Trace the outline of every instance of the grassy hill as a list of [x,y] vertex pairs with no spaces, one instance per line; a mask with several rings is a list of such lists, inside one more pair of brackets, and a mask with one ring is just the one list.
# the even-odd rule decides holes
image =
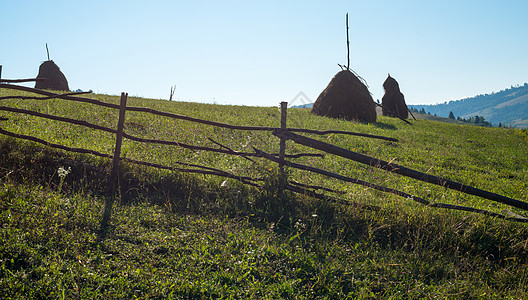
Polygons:
[[[102,235],[99,227],[105,200],[115,194],[106,189],[109,164],[108,160],[54,150],[41,145],[0,136],[0,293],[6,299],[38,298],[173,299],[233,298],[296,299],[372,299],[385,298],[520,299],[528,297],[528,229],[526,224],[465,212],[427,207],[407,199],[313,174],[287,168],[289,179],[309,185],[323,186],[340,192],[318,191],[350,203],[342,204],[283,191],[277,166],[261,159],[247,160],[242,158],[160,145],[148,145],[124,139],[123,156],[173,166],[189,163],[219,168],[240,175],[264,178],[260,188],[245,186],[233,179],[165,171],[126,164],[122,165],[121,194],[115,208],[110,230]],[[394,118],[379,117],[377,124],[363,124],[314,116],[304,109],[288,109],[288,126],[325,130],[343,130],[388,136],[399,139],[397,143],[335,134],[311,137],[364,154],[524,201],[528,199],[528,134],[526,130],[466,126],[427,120],[412,121],[412,126]],[[278,139],[270,134],[220,129],[178,120],[127,112],[125,132],[147,138],[160,138],[196,145],[215,146],[214,141],[234,150],[250,152],[253,146],[269,152],[278,152]],[[527,216],[527,212],[490,201],[396,175],[329,155],[323,158],[305,157],[294,161],[396,189],[436,202],[474,207],[500,213],[506,211]],[[36,136],[49,142],[90,149],[111,154],[114,143],[113,135],[20,114],[1,112],[0,116],[10,119],[0,123],[4,130]],[[277,108],[226,106],[131,98],[128,105],[145,107],[238,125],[280,126],[280,113]],[[115,127],[118,112],[85,104],[53,99],[44,101],[30,100],[2,100],[2,106],[29,108],[52,114],[82,119],[102,126]],[[316,152],[288,142],[287,153]],[[93,95],[101,101],[118,103],[118,96]],[[0,90],[0,97],[13,92]]]

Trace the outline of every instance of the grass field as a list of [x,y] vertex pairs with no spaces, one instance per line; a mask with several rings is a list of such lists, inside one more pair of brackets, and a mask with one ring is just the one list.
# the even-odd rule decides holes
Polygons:
[[[282,179],[273,163],[258,158],[254,162],[238,157],[166,146],[142,144],[125,139],[122,153],[125,157],[174,166],[181,162],[212,166],[240,175],[265,178],[261,188],[246,187],[235,180],[212,176],[192,175],[123,164],[120,199],[114,209],[111,228],[105,236],[100,234],[100,223],[105,200],[114,195],[105,190],[110,161],[89,156],[56,151],[41,145],[0,136],[0,294],[7,299],[41,298],[46,299],[219,299],[344,299],[519,299],[528,298],[528,225],[471,213],[430,208],[407,199],[298,170],[287,169],[288,179],[307,184],[323,186],[344,192],[326,194],[351,202],[346,206],[280,190]],[[398,138],[398,143],[335,134],[311,137],[354,151],[524,201],[528,200],[528,131],[502,128],[485,128],[421,120],[408,125],[398,119],[379,117],[377,124],[364,124],[315,116],[302,109],[288,109],[288,126],[324,130],[344,130]],[[271,134],[221,129],[188,122],[129,112],[124,131],[133,135],[215,147],[208,137],[236,151],[250,152],[255,147],[270,152],[278,152],[279,140]],[[468,206],[501,213],[505,210],[527,216],[526,212],[494,202],[403,177],[327,154],[324,158],[301,158],[298,162],[403,191],[436,202]],[[47,141],[112,154],[115,138],[110,134],[20,114],[1,112],[8,120],[0,123],[4,130],[36,136]],[[130,97],[128,104],[238,125],[280,126],[279,108],[229,106],[165,101]],[[1,106],[25,108],[80,119],[115,129],[118,111],[54,99],[45,101],[29,100],[1,100]],[[287,154],[316,151],[287,142]],[[118,103],[119,96],[92,95],[102,101]],[[11,95],[15,92],[0,90],[0,96]]]

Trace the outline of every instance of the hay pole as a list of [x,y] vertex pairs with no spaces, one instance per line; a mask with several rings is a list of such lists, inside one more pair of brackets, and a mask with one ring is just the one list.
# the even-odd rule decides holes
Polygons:
[[454,190],[488,199],[522,209],[528,211],[528,203],[474,187],[465,185],[457,182],[421,172],[408,168],[394,164],[336,146],[313,139],[299,135],[286,131],[281,131],[277,130],[272,133],[280,138],[285,138],[293,141],[296,143],[349,159],[361,163],[374,167],[421,181],[430,183]]
[[49,52],[48,45],[46,42],[45,46],[46,44],[46,48],[48,61],[50,61],[50,57]]
[[346,15],[346,24],[347,42],[347,70],[351,69],[350,68],[350,55],[349,38],[349,31],[348,16],[348,12]]

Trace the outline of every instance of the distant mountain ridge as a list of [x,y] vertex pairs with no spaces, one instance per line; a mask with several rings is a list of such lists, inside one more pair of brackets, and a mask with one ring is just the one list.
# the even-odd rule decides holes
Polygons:
[[480,95],[474,97],[432,105],[410,105],[408,106],[420,110],[423,108],[426,112],[442,117],[448,117],[450,112],[454,113],[455,117],[468,118],[478,115],[483,117],[494,126],[503,125],[520,128],[528,128],[528,82],[523,85],[513,86],[508,89],[495,93]]

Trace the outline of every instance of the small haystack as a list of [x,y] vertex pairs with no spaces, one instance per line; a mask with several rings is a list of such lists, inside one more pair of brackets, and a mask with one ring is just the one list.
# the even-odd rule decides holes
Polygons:
[[400,91],[398,82],[393,78],[389,74],[387,80],[382,84],[385,90],[385,94],[382,99],[382,114],[385,116],[394,117],[398,117],[404,119],[408,118],[408,108],[406,104],[404,99],[404,95]]
[[319,96],[314,104],[311,112],[315,114],[335,118],[342,118],[348,120],[356,120],[361,122],[376,123],[376,105],[371,96],[366,86],[349,70],[343,70],[336,74],[325,89]]
[[45,78],[46,80],[37,81],[34,88],[41,89],[56,90],[65,91],[69,91],[68,81],[64,75],[60,70],[60,68],[51,60],[43,62],[40,66],[39,71],[37,78]]

